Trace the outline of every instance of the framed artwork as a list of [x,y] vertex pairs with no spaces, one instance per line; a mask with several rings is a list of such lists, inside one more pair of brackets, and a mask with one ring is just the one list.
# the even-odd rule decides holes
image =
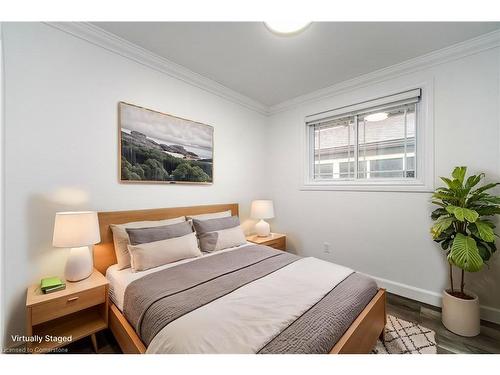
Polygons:
[[119,170],[121,182],[134,183],[170,183],[209,184],[213,183],[213,127],[208,125],[159,112],[123,102],[119,102],[119,141],[120,153]]

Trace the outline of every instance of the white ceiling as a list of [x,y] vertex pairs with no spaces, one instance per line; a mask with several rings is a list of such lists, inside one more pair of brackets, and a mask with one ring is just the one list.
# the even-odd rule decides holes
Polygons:
[[275,105],[292,98],[383,68],[480,35],[500,28],[500,22],[490,23],[471,22],[467,23],[426,23],[349,23],[331,22],[314,23],[299,35],[286,37],[273,34],[260,22],[99,22],[93,24],[99,27],[251,98],[267,106]]

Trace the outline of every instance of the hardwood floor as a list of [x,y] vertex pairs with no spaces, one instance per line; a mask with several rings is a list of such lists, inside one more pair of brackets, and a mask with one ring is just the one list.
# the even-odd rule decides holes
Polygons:
[[[121,354],[122,352],[119,346],[110,330],[106,329],[96,334],[97,344],[98,350],[97,354]],[[73,354],[95,354],[90,337],[86,337],[71,344],[66,346],[68,353]]]
[[388,293],[387,300],[387,313],[408,321],[415,322],[436,332],[436,340],[438,347],[438,354],[481,353],[500,353],[500,326],[489,322],[481,321],[481,332],[478,336],[470,338],[459,336],[447,330],[441,322],[441,314],[439,308],[421,303],[416,301],[392,294]]
[[[500,326],[489,322],[481,322],[481,334],[472,338],[461,337],[450,332],[441,324],[441,316],[439,308],[428,305],[409,299],[388,293],[387,306],[387,313],[402,319],[418,323],[436,332],[436,339],[438,347],[438,354],[467,353],[500,353]],[[122,353],[112,334],[108,329],[97,334],[98,348],[98,354],[111,354]],[[90,338],[84,338],[66,347],[69,353],[93,354],[93,350]]]

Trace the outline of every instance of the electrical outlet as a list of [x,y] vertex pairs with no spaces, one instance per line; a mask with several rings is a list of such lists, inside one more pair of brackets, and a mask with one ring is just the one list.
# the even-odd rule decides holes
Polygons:
[[323,249],[324,253],[329,254],[331,252],[330,249],[330,243],[326,242],[324,242],[323,247]]

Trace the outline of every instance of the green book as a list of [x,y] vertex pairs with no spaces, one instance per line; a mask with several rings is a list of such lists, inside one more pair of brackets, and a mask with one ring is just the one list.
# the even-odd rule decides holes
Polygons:
[[58,286],[48,288],[41,290],[44,291],[42,292],[46,294],[62,290],[64,290],[66,286],[64,283]]
[[43,278],[41,281],[41,289],[43,292],[43,290],[52,288],[64,285],[63,281],[58,277],[46,277],[48,278]]

